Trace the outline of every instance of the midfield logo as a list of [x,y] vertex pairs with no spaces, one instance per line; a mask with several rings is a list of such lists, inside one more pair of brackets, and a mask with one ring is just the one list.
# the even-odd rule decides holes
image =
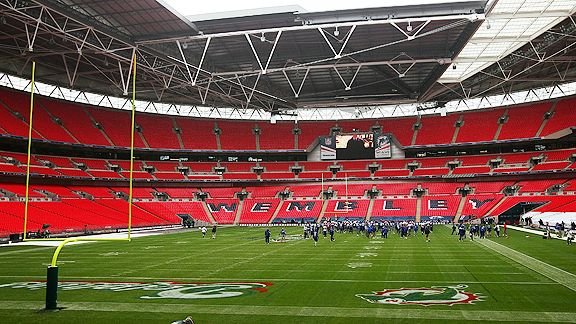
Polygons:
[[457,304],[473,304],[474,301],[482,301],[479,295],[463,291],[468,285],[458,285],[456,286],[434,286],[430,288],[411,288],[389,289],[382,291],[375,292],[372,294],[357,294],[356,296],[361,298],[371,303],[394,305],[420,305],[424,306],[437,305],[446,305],[451,306]]
[[[148,295],[140,296],[141,299],[205,299],[234,297],[252,294],[256,292],[266,292],[271,283],[185,283],[163,282],[152,283],[114,282],[59,282],[58,288],[62,290],[105,290],[117,292],[130,291],[156,291],[156,295]],[[0,288],[7,288],[37,290],[46,288],[46,283],[35,281],[33,282],[24,282],[5,284],[0,284]]]

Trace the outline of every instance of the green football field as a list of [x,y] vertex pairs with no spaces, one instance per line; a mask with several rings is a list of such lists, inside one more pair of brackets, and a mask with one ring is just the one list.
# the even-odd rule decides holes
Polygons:
[[[45,293],[43,281],[54,247],[0,247],[0,323],[170,323],[190,315],[198,323],[384,323],[388,322],[425,323],[453,323],[475,321],[508,322],[576,322],[576,247],[557,240],[544,240],[536,236],[510,230],[510,238],[459,242],[448,227],[436,226],[428,244],[421,235],[404,240],[391,233],[388,239],[368,238],[354,234],[337,234],[334,242],[321,237],[316,248],[311,240],[302,240],[300,227],[287,228],[290,241],[264,244],[264,228],[220,228],[216,239],[202,238],[198,230],[137,238],[129,242],[102,242],[65,246],[59,258],[60,285],[58,300],[61,311],[43,312]],[[273,238],[277,237],[280,228],[272,227]]]

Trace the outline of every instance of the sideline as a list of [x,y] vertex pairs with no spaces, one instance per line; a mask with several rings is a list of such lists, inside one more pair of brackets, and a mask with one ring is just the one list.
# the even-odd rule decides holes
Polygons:
[[488,239],[484,240],[474,240],[475,242],[516,262],[525,267],[553,280],[574,291],[576,291],[576,275],[539,260],[503,245]]
[[[362,308],[330,307],[266,306],[178,304],[177,303],[163,304],[154,303],[152,307],[138,307],[143,304],[135,303],[91,302],[62,302],[61,306],[66,308],[66,311],[124,312],[131,313],[163,313],[178,314],[187,313],[191,314],[277,316],[283,316],[337,318],[369,318],[392,319],[442,320],[477,321],[522,322],[557,322],[576,323],[576,313],[564,312],[499,311],[435,310],[429,308],[413,309],[389,309],[361,307]],[[9,310],[38,310],[44,305],[39,302],[5,301],[0,301],[0,309]]]

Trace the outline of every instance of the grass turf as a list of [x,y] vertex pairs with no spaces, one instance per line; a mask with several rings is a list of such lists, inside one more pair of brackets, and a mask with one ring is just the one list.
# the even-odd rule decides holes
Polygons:
[[[435,323],[456,323],[466,321],[515,322],[576,322],[574,307],[576,292],[538,270],[513,260],[485,245],[468,241],[460,243],[447,227],[436,226],[430,244],[420,235],[404,240],[391,233],[388,239],[371,239],[353,234],[336,234],[336,242],[321,238],[316,248],[310,240],[293,239],[285,243],[264,244],[263,228],[220,228],[217,239],[204,238],[196,231],[138,238],[129,243],[105,242],[68,246],[63,249],[59,259],[60,281],[155,282],[166,281],[190,283],[201,282],[267,282],[273,284],[264,292],[254,292],[237,297],[204,299],[142,299],[141,296],[156,296],[157,291],[119,291],[84,289],[59,291],[58,300],[63,310],[56,312],[43,312],[45,289],[0,288],[0,323],[42,322],[47,323],[118,323],[169,323],[191,314],[197,323],[269,323],[282,321],[290,323],[380,323],[384,321]],[[386,289],[443,286],[452,286],[466,284],[465,291],[479,294],[482,300],[467,304],[422,306],[418,305],[384,305],[370,303],[356,296]],[[493,241],[568,272],[563,280],[576,280],[576,247],[557,240],[543,240],[539,237],[510,230],[510,238],[494,238]],[[0,284],[43,280],[53,249],[37,248],[27,249],[7,247],[0,249]],[[287,228],[288,234],[299,235],[302,228]],[[279,228],[273,227],[273,235],[278,234]]]

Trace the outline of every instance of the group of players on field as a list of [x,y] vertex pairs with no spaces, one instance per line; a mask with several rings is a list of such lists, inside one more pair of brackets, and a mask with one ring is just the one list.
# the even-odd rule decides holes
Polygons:
[[[334,236],[336,232],[341,233],[356,233],[357,236],[363,235],[369,238],[374,238],[379,232],[382,238],[387,238],[389,231],[394,230],[399,237],[406,239],[410,236],[417,235],[419,230],[425,237],[427,242],[430,242],[430,235],[433,230],[434,223],[429,221],[418,223],[411,221],[407,222],[381,221],[352,221],[348,220],[340,221],[330,221],[326,220],[320,223],[307,223],[303,225],[303,239],[312,238],[316,247],[320,234],[326,239],[329,234],[331,242],[335,240]],[[266,245],[270,242],[271,233],[269,229],[266,229],[264,235]],[[283,241],[287,233],[283,227],[280,232]]]

